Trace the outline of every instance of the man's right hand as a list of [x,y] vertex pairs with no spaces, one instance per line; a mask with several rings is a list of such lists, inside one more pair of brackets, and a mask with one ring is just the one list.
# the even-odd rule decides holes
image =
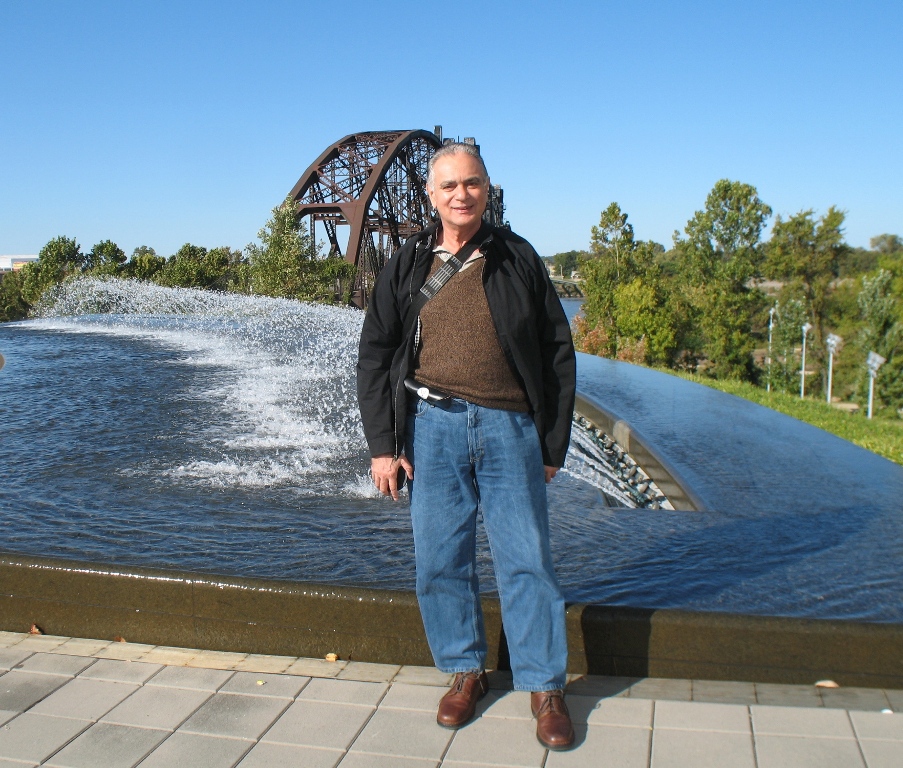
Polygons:
[[399,467],[403,468],[408,480],[413,480],[414,474],[414,468],[403,453],[397,460],[390,455],[379,456],[371,458],[371,475],[376,487],[383,495],[390,496],[395,500],[399,499],[398,488],[398,473]]

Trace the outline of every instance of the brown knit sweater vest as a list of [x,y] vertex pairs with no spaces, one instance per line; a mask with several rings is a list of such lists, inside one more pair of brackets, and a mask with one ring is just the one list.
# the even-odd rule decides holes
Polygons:
[[478,405],[503,410],[527,412],[529,408],[527,397],[512,370],[500,345],[490,312],[482,281],[483,258],[454,274],[432,300],[426,303],[421,311],[421,342],[414,375],[417,381]]

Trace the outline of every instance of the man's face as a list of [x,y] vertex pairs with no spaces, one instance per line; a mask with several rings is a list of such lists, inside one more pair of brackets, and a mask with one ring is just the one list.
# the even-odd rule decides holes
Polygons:
[[427,189],[432,204],[437,210],[443,225],[449,228],[466,231],[478,228],[488,200],[489,179],[485,176],[481,165],[477,159],[464,153],[456,153],[439,158],[433,166],[433,187]]

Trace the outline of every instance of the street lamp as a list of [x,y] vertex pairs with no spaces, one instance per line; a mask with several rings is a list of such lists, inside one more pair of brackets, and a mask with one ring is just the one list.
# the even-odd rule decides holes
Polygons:
[[833,357],[837,348],[842,342],[842,338],[837,335],[832,333],[827,336],[826,343],[828,349],[829,355],[828,378],[827,383],[827,403],[831,405],[832,397],[832,385],[833,363]]
[[769,318],[768,329],[769,333],[768,338],[768,354],[767,358],[768,376],[766,389],[767,393],[771,391],[772,373],[772,342],[774,322],[774,317],[778,307],[775,305],[769,309]]
[[801,377],[800,397],[804,399],[805,393],[805,375],[806,353],[807,333],[812,329],[812,325],[806,321],[801,327],[803,336],[802,343]]
[[871,419],[873,411],[873,402],[874,384],[878,369],[886,362],[886,358],[870,350],[867,357],[867,365],[869,373],[869,387],[868,410],[867,418]]

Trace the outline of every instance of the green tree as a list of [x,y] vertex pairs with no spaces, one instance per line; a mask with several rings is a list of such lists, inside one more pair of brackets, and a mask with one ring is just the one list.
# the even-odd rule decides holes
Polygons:
[[883,254],[888,255],[892,254],[903,253],[903,240],[897,234],[882,234],[870,239],[870,246],[873,251],[877,251]]
[[824,375],[826,324],[829,318],[832,283],[838,275],[840,264],[847,248],[843,240],[844,213],[833,206],[816,222],[812,210],[803,211],[784,220],[780,216],[776,217],[771,239],[768,244],[765,271],[770,278],[787,281],[786,290],[801,297],[814,331],[807,346],[807,360],[821,366]]
[[166,259],[157,255],[152,247],[143,245],[135,248],[129,260],[123,265],[122,272],[124,276],[140,280],[152,280],[156,274],[162,270],[166,263]]
[[[863,363],[868,352],[875,351],[886,359],[878,374],[876,381],[876,402],[899,409],[903,406],[903,325],[898,318],[898,299],[892,292],[891,286],[893,277],[887,270],[879,270],[875,276],[862,278],[862,289],[857,298],[863,324],[857,340],[861,359]],[[868,380],[864,364],[860,370],[859,393],[859,404],[867,401]]]
[[586,258],[586,253],[582,251],[573,250],[556,254],[552,257],[552,263],[557,274],[564,278],[570,278],[577,269],[580,261]]
[[26,317],[30,307],[23,297],[22,292],[24,275],[22,270],[17,270],[0,275],[0,322],[19,320]]
[[38,261],[27,264],[23,268],[22,298],[30,305],[34,305],[43,293],[48,288],[63,281],[67,277],[81,272],[85,266],[85,258],[76,240],[61,236],[50,241],[40,250]]
[[760,200],[755,187],[736,181],[722,179],[716,183],[706,200],[705,209],[694,214],[685,227],[686,239],[675,233],[675,248],[678,252],[677,263],[698,323],[702,342],[702,351],[711,363],[711,371],[717,378],[750,379],[754,377],[752,319],[761,298],[757,290],[751,286],[752,279],[759,276],[763,256],[759,240],[772,209]]
[[334,300],[340,285],[350,279],[354,271],[353,266],[338,258],[319,258],[318,249],[303,223],[295,216],[295,202],[289,196],[272,210],[272,216],[258,234],[260,244],[251,244],[246,248],[250,269],[250,285],[253,293],[276,297],[328,301]]
[[120,247],[108,239],[94,245],[91,251],[85,256],[85,271],[97,275],[116,275],[120,273],[122,265],[126,260],[126,254]]

